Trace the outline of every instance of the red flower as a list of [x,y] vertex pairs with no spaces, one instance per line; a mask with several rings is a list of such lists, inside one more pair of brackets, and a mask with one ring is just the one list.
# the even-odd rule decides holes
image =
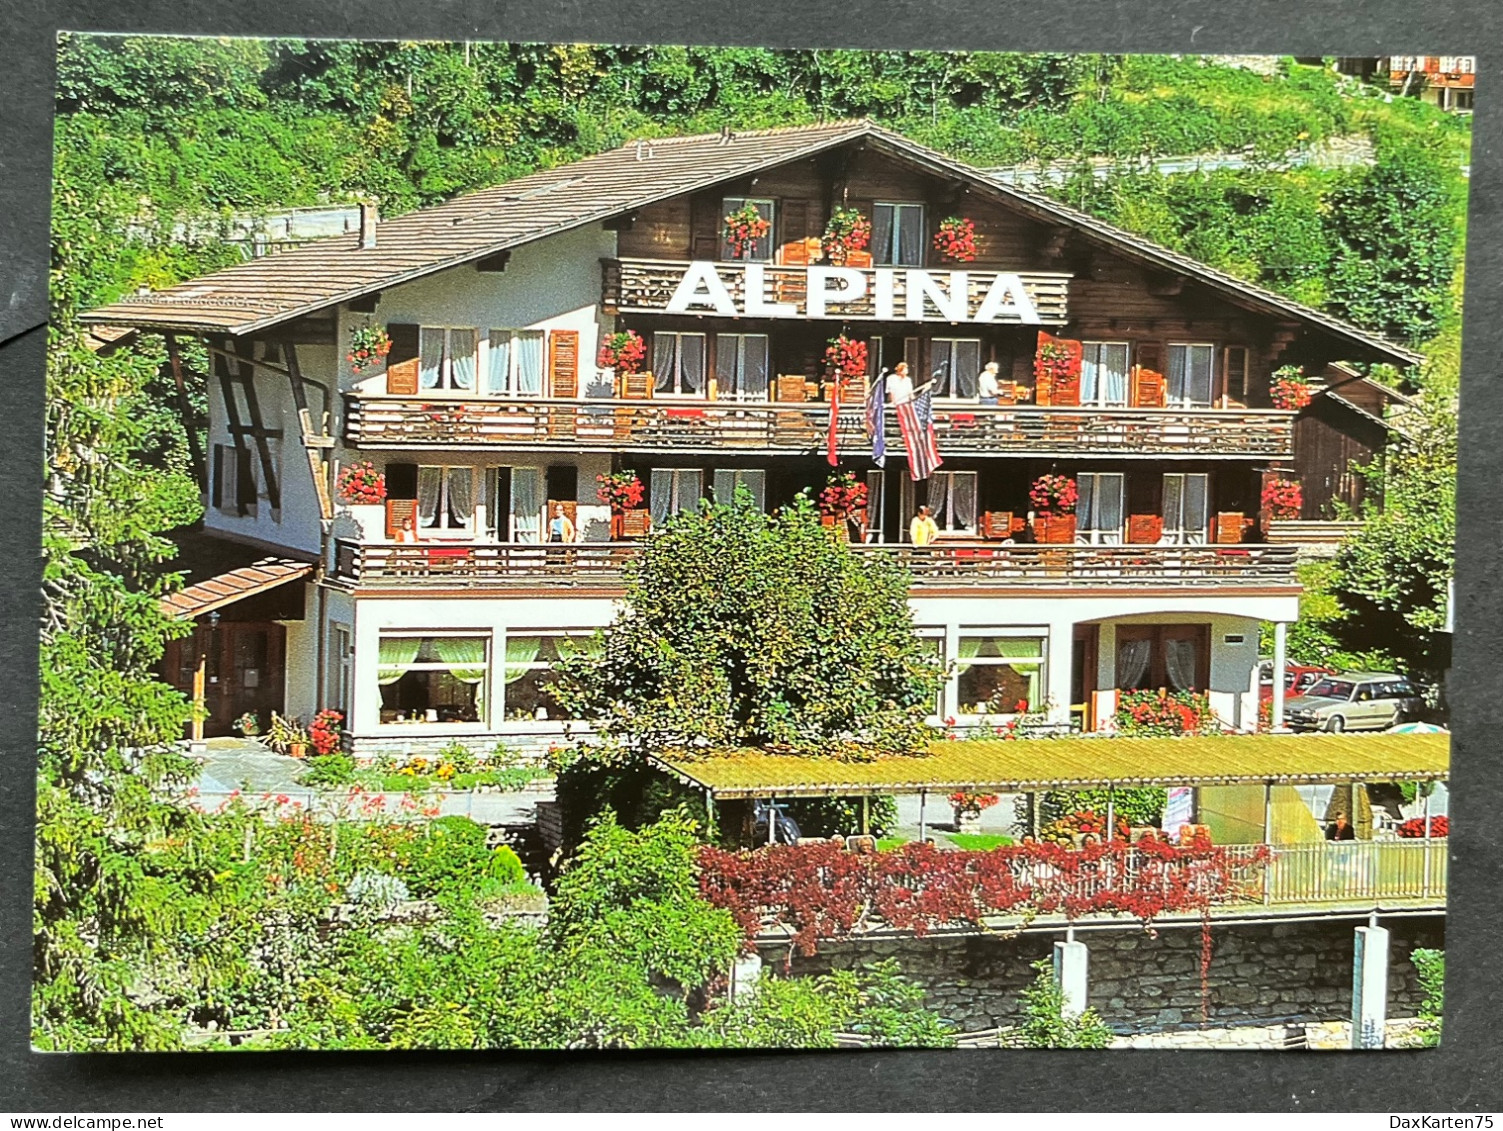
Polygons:
[[969,262],[976,258],[977,253],[974,222],[967,218],[952,216],[942,220],[934,238],[934,247],[944,258],[957,262]]

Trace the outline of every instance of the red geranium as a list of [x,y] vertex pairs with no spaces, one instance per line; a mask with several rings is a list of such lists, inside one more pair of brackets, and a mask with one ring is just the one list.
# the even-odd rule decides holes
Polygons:
[[[1425,834],[1425,821],[1423,817],[1409,819],[1397,826],[1396,831],[1398,836],[1406,838],[1423,838]],[[1432,838],[1438,838],[1447,837],[1449,832],[1449,824],[1447,816],[1434,816],[1429,819],[1430,825],[1430,834]]]
[[1280,478],[1271,480],[1264,486],[1261,498],[1262,507],[1269,512],[1271,518],[1283,520],[1300,518],[1303,502],[1301,485],[1296,481]]
[[350,504],[380,504],[386,497],[386,487],[383,473],[375,468],[369,460],[361,463],[349,465],[341,471],[336,486],[341,501]]
[[1036,479],[1030,490],[1030,500],[1035,510],[1045,515],[1062,514],[1073,514],[1078,500],[1078,488],[1075,480],[1067,476],[1046,474]]
[[316,753],[320,755],[328,755],[338,748],[342,731],[343,715],[339,710],[325,709],[317,713],[309,729],[309,739]]
[[1306,379],[1301,368],[1296,366],[1284,366],[1276,371],[1270,389],[1271,400],[1276,408],[1287,410],[1298,410],[1310,404],[1313,394],[1313,387]]
[[358,374],[384,360],[392,347],[392,342],[384,327],[362,327],[351,331],[351,345],[346,359],[353,374]]
[[607,475],[597,475],[597,495],[600,501],[609,505],[613,513],[619,514],[639,506],[644,496],[644,486],[633,470],[625,470]]
[[628,330],[614,333],[606,337],[600,347],[597,357],[597,365],[601,368],[614,369],[622,373],[633,374],[638,372],[646,355],[646,346],[642,337],[634,331]]
[[854,380],[863,378],[867,370],[868,348],[864,341],[850,338],[843,334],[829,340],[825,356],[825,363],[832,376],[844,380]]
[[868,494],[866,485],[857,481],[852,473],[846,472],[838,475],[830,475],[826,486],[817,497],[816,504],[821,514],[843,519],[867,506]]
[[950,216],[941,221],[934,239],[934,247],[945,258],[954,262],[970,262],[976,258],[977,253],[974,221],[967,218],[956,216]]
[[770,232],[771,222],[762,216],[754,204],[747,203],[724,217],[723,235],[733,258],[743,258],[749,254],[754,244]]

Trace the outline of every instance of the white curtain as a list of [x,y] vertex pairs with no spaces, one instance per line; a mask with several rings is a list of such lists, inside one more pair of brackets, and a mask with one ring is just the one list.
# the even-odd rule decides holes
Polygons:
[[675,388],[675,382],[678,336],[672,333],[656,332],[653,336],[653,370],[656,391],[671,393]]
[[437,522],[442,480],[444,468],[432,466],[420,466],[418,470],[418,500],[419,524],[424,527],[434,527]]
[[519,394],[541,395],[544,381],[543,336],[542,331],[526,331],[517,336],[517,390]]
[[687,395],[701,393],[705,387],[706,357],[706,334],[684,334],[681,338],[679,391]]
[[972,399],[978,397],[978,381],[981,364],[981,344],[979,340],[959,340],[954,343],[951,387],[956,397]]
[[379,642],[378,685],[389,685],[399,680],[416,658],[422,641],[417,637],[382,637]]
[[1182,691],[1190,690],[1195,686],[1197,651],[1196,642],[1192,639],[1170,639],[1165,641],[1165,657],[1166,675],[1173,690]]
[[486,391],[493,394],[502,394],[510,392],[511,332],[505,330],[491,329],[489,339]]
[[1209,516],[1208,509],[1208,476],[1204,474],[1192,474],[1185,476],[1185,491],[1184,514],[1185,542],[1193,544],[1203,544],[1207,541]]
[[541,473],[539,468],[514,467],[511,472],[511,506],[516,542],[535,543],[540,541],[542,497]]
[[452,383],[456,389],[471,390],[475,388],[477,342],[477,331],[470,329],[455,329],[450,331]]
[[923,209],[919,206],[908,206],[899,209],[898,255],[897,262],[902,265],[919,266],[924,262],[924,236]]
[[1117,687],[1123,691],[1138,688],[1147,673],[1151,657],[1152,643],[1150,639],[1119,640],[1117,652]]
[[977,475],[973,473],[953,472],[950,490],[950,506],[953,519],[952,528],[958,530],[974,530],[976,525],[977,511]]
[[1118,406],[1126,406],[1128,397],[1128,352],[1125,344],[1113,344],[1103,348],[1103,366],[1105,378],[1105,397],[1107,405]]
[[1184,523],[1184,476],[1180,474],[1166,474],[1163,478],[1163,512],[1165,533],[1174,535],[1170,540],[1177,543],[1185,540],[1182,535]]
[[420,335],[420,384],[423,389],[436,389],[442,386],[442,369],[445,333],[442,329],[422,328]]
[[470,467],[453,467],[448,469],[449,500],[449,508],[458,525],[467,526],[471,523],[474,510],[473,473]]
[[[940,472],[934,474],[929,481],[926,497],[926,504],[940,529],[947,530],[951,528],[950,507],[953,473]],[[917,514],[917,505],[910,509],[913,514]]]
[[654,469],[651,474],[649,497],[649,506],[653,524],[660,525],[672,512],[673,498],[674,472],[667,469]]
[[873,221],[873,229],[871,245],[875,263],[879,265],[896,263],[892,246],[893,218],[893,208],[889,205],[879,205],[874,208]]
[[743,358],[738,393],[742,400],[767,400],[769,373],[769,338],[765,335],[746,335],[743,340]]

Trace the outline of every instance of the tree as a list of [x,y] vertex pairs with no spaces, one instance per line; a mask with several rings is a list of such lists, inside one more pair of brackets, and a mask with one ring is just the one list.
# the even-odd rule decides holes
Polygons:
[[628,575],[623,609],[605,634],[603,650],[566,661],[561,699],[609,740],[634,751],[691,748],[773,747],[857,756],[918,751],[932,735],[927,720],[943,675],[926,655],[913,629],[906,572],[882,558],[857,554],[826,532],[806,497],[773,515],[763,514],[743,488],[734,499],[675,516],[646,541],[642,555]]
[[1087,1009],[1077,1015],[1065,1015],[1062,991],[1056,982],[1049,961],[1040,961],[1033,964],[1036,974],[1035,981],[1021,992],[1026,1018],[1019,1031],[1026,1048],[1080,1048],[1097,1049],[1109,1047],[1114,1035],[1112,1031],[1094,1010]]

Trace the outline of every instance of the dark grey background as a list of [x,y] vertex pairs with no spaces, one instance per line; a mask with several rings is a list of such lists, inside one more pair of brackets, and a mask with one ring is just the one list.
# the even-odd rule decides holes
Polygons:
[[[6,502],[0,559],[0,1111],[409,1110],[1002,1110],[1359,1110],[1407,1112],[1503,1109],[1499,896],[1503,894],[1503,764],[1492,728],[1498,726],[1503,600],[1497,565],[1503,537],[1500,247],[1500,143],[1503,6],[1496,0],[1257,0],[1239,3],[1184,0],[967,0],[963,3],[815,3],[810,0],[639,0],[621,4],[350,0],[292,7],[278,0],[11,1],[0,16],[3,96],[0,107],[0,498]],[[1181,1052],[1029,1053],[1007,1051],[728,1055],[396,1054],[37,1056],[27,1048],[35,675],[48,188],[54,36],[57,28],[109,32],[368,38],[700,43],[927,49],[1326,54],[1451,53],[1480,55],[1466,293],[1454,706],[1455,795],[1446,1042],[1438,1051],[1372,1054],[1199,1053]]]

